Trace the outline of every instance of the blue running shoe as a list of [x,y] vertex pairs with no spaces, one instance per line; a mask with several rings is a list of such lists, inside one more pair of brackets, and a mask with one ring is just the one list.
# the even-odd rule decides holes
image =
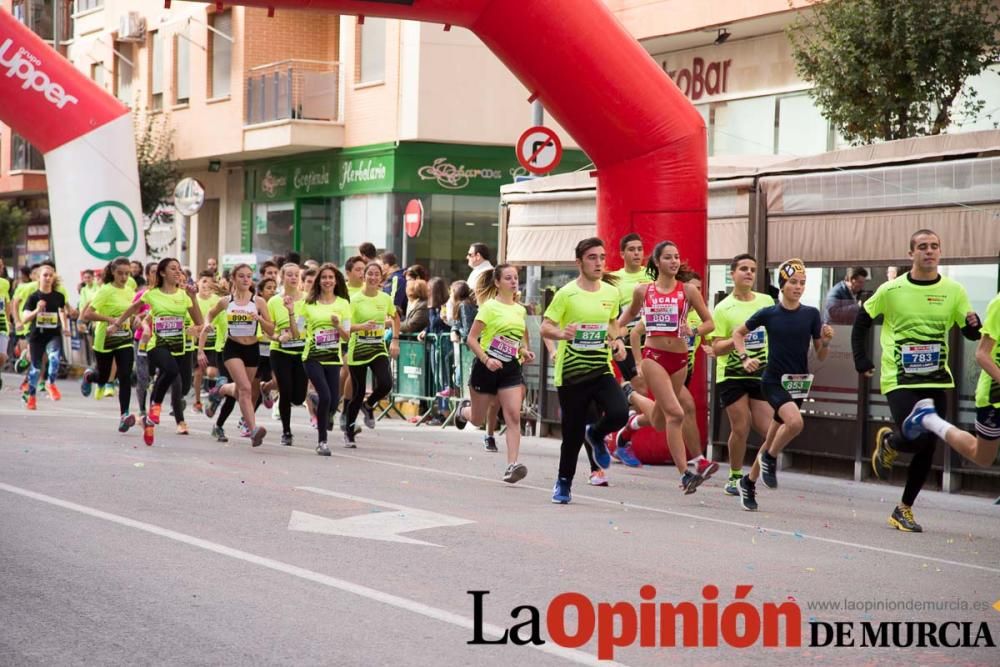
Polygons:
[[634,453],[630,444],[619,441],[619,443],[616,449],[616,454],[619,461],[629,467],[637,468],[642,466],[641,462]]
[[907,440],[914,440],[927,431],[922,424],[924,418],[935,412],[933,399],[928,398],[917,401],[911,412],[904,421],[901,429],[903,437]]
[[592,447],[594,455],[595,461],[602,469],[606,469],[610,467],[611,463],[611,457],[607,447],[601,438],[596,437],[593,433],[593,424],[587,424],[585,431],[585,440]]
[[80,387],[81,393],[83,397],[89,397],[92,391],[93,377],[92,379],[93,370],[88,368],[83,373]]
[[552,502],[556,504],[567,504],[571,502],[571,481],[565,478],[558,478],[554,486],[553,491]]

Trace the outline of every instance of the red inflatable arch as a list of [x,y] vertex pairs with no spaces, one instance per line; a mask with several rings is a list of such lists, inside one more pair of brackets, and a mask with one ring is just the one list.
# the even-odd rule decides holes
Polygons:
[[[621,236],[634,231],[642,236],[647,249],[666,237],[677,243],[687,264],[705,272],[707,251],[707,158],[705,125],[699,113],[600,0],[533,0],[526,2],[487,0],[245,0],[233,3],[277,10],[292,9],[325,10],[345,14],[417,20],[467,28],[481,39],[576,140],[597,166],[598,235],[607,240],[611,267],[621,266],[616,244]],[[62,146],[81,143],[100,148],[108,139],[94,140],[95,128],[117,123],[128,111],[57,55],[6,12],[0,10],[0,119],[45,152],[54,226],[69,225],[74,239],[83,216],[101,201],[126,199],[117,186],[124,180],[135,193],[124,206],[139,215],[134,160],[122,162],[120,149],[110,159],[103,154],[83,160]],[[650,460],[665,449],[659,435],[642,458]],[[696,397],[704,396],[704,383],[697,377],[692,387]],[[701,399],[698,411],[704,428],[705,407]],[[58,244],[56,250],[61,266],[67,260]],[[58,203],[64,196],[74,201],[73,208]],[[16,42],[3,51],[4,40],[10,36]],[[93,177],[94,172],[112,174],[115,178]],[[17,55],[22,47],[34,59]]]

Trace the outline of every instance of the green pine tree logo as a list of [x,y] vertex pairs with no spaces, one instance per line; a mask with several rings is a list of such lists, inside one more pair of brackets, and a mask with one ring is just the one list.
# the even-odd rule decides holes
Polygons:
[[94,240],[94,243],[105,243],[109,244],[109,254],[115,255],[119,253],[118,248],[118,243],[128,243],[129,240],[119,225],[110,211],[108,211],[105,221],[98,235]]

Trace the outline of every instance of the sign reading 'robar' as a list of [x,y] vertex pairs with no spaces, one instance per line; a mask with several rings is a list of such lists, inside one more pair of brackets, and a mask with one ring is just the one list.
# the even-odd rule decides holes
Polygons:
[[727,93],[729,69],[733,60],[718,61],[707,63],[702,57],[695,57],[690,68],[680,68],[670,71],[665,71],[683,93],[687,97],[693,101],[699,100],[704,94],[713,95]]

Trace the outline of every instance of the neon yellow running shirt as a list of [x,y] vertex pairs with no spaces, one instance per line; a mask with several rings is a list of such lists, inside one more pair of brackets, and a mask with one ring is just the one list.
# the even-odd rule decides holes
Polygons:
[[479,339],[480,346],[487,355],[502,362],[516,361],[525,335],[526,323],[526,308],[519,303],[505,304],[494,298],[489,300],[480,307],[475,319],[482,322],[484,327]]
[[[732,293],[724,298],[715,308],[713,312],[714,331],[708,335],[709,339],[730,338],[734,330],[744,323],[757,311],[774,305],[773,298],[765,294],[751,292],[753,298],[749,302],[736,299]],[[717,383],[735,379],[760,379],[766,366],[768,349],[766,332],[763,326],[747,334],[745,339],[747,356],[756,359],[760,362],[759,370],[750,373],[744,369],[735,350],[716,361],[716,379]]]
[[555,377],[557,387],[591,380],[606,374],[613,374],[611,363],[611,349],[607,341],[609,322],[620,312],[620,295],[617,288],[602,281],[595,292],[583,290],[578,284],[577,280],[573,280],[557,291],[544,316],[564,329],[570,324],[577,324],[577,329],[573,341],[560,340],[557,347]]
[[[303,361],[316,361],[325,365],[342,365],[340,327],[346,328],[351,319],[350,301],[337,296],[334,302],[327,304],[317,302],[310,304],[303,301],[302,310],[306,325],[306,344],[303,355]],[[340,323],[339,327],[333,325],[331,315],[337,315]]]
[[[981,334],[990,336],[994,342],[990,355],[995,363],[1000,364],[1000,294],[988,304]],[[1000,385],[984,369],[980,374],[977,385],[975,396],[976,407],[985,407],[989,406],[1000,407]]]
[[284,295],[275,295],[268,300],[268,311],[274,325],[275,340],[271,341],[270,346],[271,352],[276,351],[287,354],[301,355],[305,346],[306,322],[301,308],[304,303],[304,295],[300,295],[293,305],[293,313],[296,319],[296,328],[299,335],[298,338],[290,339],[283,343],[278,340],[281,334],[291,326],[288,309],[284,306]]
[[[100,287],[89,303],[93,311],[105,317],[117,318],[131,306],[135,297],[135,293],[126,287],[118,288],[111,282]],[[130,328],[130,322],[126,321],[112,334],[106,333],[109,325],[106,321],[97,321],[94,330],[94,342],[93,349],[98,352],[106,353],[132,345],[133,333]]]
[[188,309],[193,305],[191,299],[185,290],[179,288],[172,294],[163,293],[158,287],[145,292],[139,300],[150,306],[150,313],[153,324],[153,329],[146,350],[151,350],[161,347],[165,348],[174,356],[182,356],[186,350]]
[[352,332],[348,350],[348,365],[364,365],[381,356],[387,355],[384,337],[385,331],[385,320],[395,315],[396,309],[391,297],[387,293],[379,291],[374,297],[370,297],[359,291],[352,296],[351,303],[351,315],[350,320],[355,324],[360,324],[371,321],[376,322],[376,328]]

